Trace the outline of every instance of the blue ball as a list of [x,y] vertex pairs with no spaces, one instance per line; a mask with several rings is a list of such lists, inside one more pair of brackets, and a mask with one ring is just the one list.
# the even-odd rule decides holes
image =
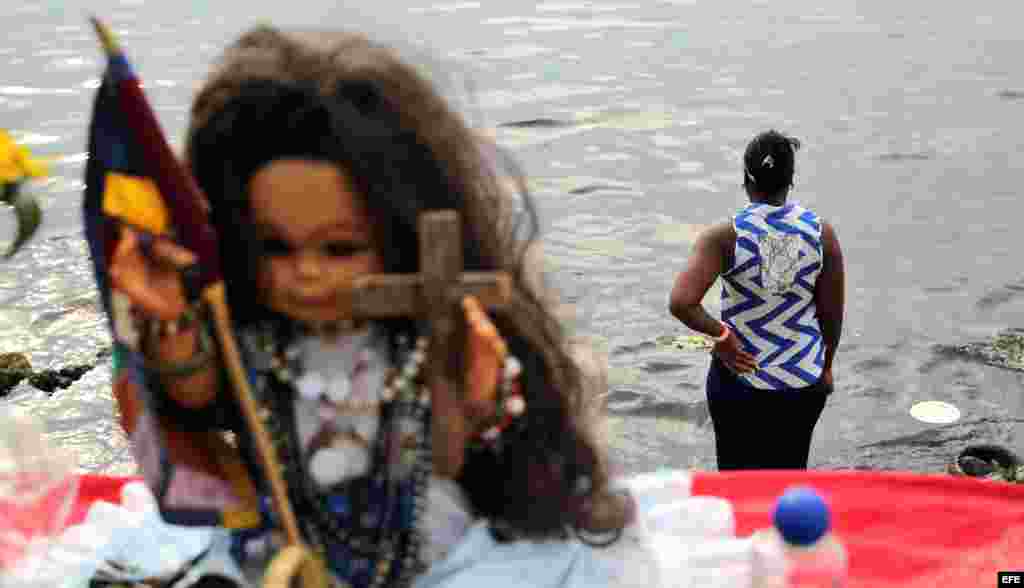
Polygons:
[[787,490],[777,501],[773,517],[775,526],[786,542],[792,545],[803,546],[813,544],[829,531],[831,520],[829,507],[819,493],[810,487],[794,487]]

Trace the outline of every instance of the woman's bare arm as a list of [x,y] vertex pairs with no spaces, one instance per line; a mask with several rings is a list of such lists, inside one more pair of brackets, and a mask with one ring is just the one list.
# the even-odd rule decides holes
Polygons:
[[701,303],[707,292],[721,274],[725,263],[722,244],[730,227],[723,223],[701,233],[694,244],[691,254],[683,271],[678,274],[671,293],[669,307],[670,313],[688,327],[711,337],[718,337],[722,331],[720,322],[708,314]]
[[824,371],[830,375],[834,357],[840,341],[841,335],[845,301],[845,278],[843,254],[835,231],[829,223],[823,222],[822,231],[823,265],[815,287],[815,301],[817,312],[817,317],[825,346]]
[[[706,312],[701,303],[708,290],[725,269],[726,258],[724,253],[734,231],[729,223],[723,223],[703,232],[698,238],[685,268],[677,277],[670,298],[669,309],[671,314],[690,328],[714,338],[720,337],[723,333],[723,324]],[[757,367],[756,358],[744,349],[736,334],[726,329],[726,338],[715,343],[712,353],[723,361],[728,368],[741,373],[753,372]]]

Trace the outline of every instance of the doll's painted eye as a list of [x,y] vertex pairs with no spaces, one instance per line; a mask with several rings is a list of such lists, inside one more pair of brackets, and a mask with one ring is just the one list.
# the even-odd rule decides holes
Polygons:
[[333,241],[324,244],[323,249],[326,254],[333,257],[350,257],[366,250],[368,247],[362,244],[345,241]]
[[287,243],[280,239],[271,238],[262,240],[261,245],[262,250],[265,255],[274,256],[284,256],[292,253],[292,247]]

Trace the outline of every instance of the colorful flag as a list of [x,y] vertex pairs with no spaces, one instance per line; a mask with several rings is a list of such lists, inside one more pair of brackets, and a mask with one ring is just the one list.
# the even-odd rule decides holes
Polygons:
[[128,297],[113,287],[109,273],[114,254],[126,226],[132,229],[142,242],[168,237],[196,253],[200,267],[199,289],[220,278],[215,236],[205,217],[200,193],[193,180],[171,151],[140,88],[138,77],[105,28],[95,23],[109,55],[108,66],[95,99],[90,126],[83,215],[96,280],[114,341],[114,393],[119,406],[122,425],[131,438],[136,458],[159,503],[165,520],[177,524],[245,528],[259,524],[261,520],[250,478],[223,434],[216,430],[189,431],[167,426],[164,417],[173,409],[165,397],[153,393],[156,384],[141,353],[140,313]]

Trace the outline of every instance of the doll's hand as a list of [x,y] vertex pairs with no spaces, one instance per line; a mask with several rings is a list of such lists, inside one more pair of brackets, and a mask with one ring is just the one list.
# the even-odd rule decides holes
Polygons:
[[144,252],[138,231],[127,226],[122,226],[120,238],[113,254],[108,272],[113,287],[124,294],[145,313],[162,320],[175,320],[186,310],[186,301],[180,271],[195,262],[195,256],[187,250],[163,238],[154,238],[150,251]]
[[467,296],[463,299],[462,304],[467,326],[464,355],[466,364],[464,381],[465,401],[468,416],[474,420],[490,419],[496,411],[497,389],[507,353],[506,344],[476,298]]
[[476,299],[467,296],[462,304],[467,326],[463,356],[465,364],[461,393],[445,381],[435,383],[432,392],[433,415],[432,419],[434,464],[435,473],[441,477],[456,478],[464,464],[466,448],[485,423],[489,422],[496,413],[496,400],[500,376],[507,350],[504,342]]
[[[165,321],[180,319],[188,306],[181,271],[197,260],[192,253],[164,238],[156,237],[144,248],[142,235],[130,227],[122,226],[121,235],[113,254],[108,272],[113,288],[128,298],[133,306],[149,317]],[[198,409],[209,404],[220,388],[219,371],[211,366],[186,375],[165,376],[162,383],[167,394],[183,407]],[[176,336],[166,335],[145,344],[144,351],[149,359],[162,364],[179,365],[196,357],[200,350],[201,340],[197,329],[179,331]]]

